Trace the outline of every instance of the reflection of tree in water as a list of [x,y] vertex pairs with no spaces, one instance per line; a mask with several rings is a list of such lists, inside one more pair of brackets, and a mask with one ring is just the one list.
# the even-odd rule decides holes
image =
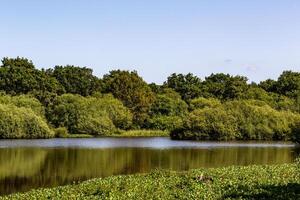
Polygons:
[[183,149],[163,149],[129,148],[87,149],[78,148],[74,149],[62,148],[64,149],[24,149],[20,148],[14,149],[0,149],[0,193],[7,193],[17,191],[22,191],[38,187],[45,187],[61,185],[96,177],[104,177],[119,174],[142,173],[158,168],[160,169],[183,170],[193,169],[203,167],[213,167],[233,165],[266,164],[286,163],[292,161],[299,150],[292,152],[293,148],[239,148],[236,147],[232,148],[196,149],[187,148]]
[[47,151],[46,150],[38,149],[33,149],[23,148],[13,149],[7,148],[9,149],[0,149],[0,180],[3,179],[13,176],[20,177],[30,177],[36,174],[44,164],[45,159],[47,155]]
[[[34,187],[45,187],[61,185],[71,183],[74,181],[84,180],[95,177],[103,177],[115,174],[121,174],[123,169],[131,162],[131,153],[123,156],[122,149],[98,149],[100,150],[92,149],[45,149],[45,151],[38,149],[31,149],[30,153],[27,149],[11,149],[5,154],[0,152],[3,162],[0,163],[0,169],[3,168],[7,169],[0,172],[0,193],[10,193],[16,191],[24,191]],[[44,156],[40,163],[32,162],[36,159],[41,158],[41,153],[42,151]],[[6,158],[11,158],[8,164],[3,164]],[[18,170],[10,167],[14,165],[18,165]],[[13,156],[19,154],[22,156]]]

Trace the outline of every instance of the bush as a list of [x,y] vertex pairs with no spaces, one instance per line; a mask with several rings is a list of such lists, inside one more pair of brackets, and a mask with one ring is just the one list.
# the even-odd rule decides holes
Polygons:
[[64,138],[68,137],[69,134],[67,128],[63,127],[58,127],[60,128],[57,128],[53,131],[55,131],[55,136],[60,138]]
[[155,101],[151,107],[150,113],[150,117],[146,122],[146,127],[150,129],[171,130],[181,127],[182,127],[183,122],[183,118],[187,115],[188,110],[188,106],[181,98],[181,97],[178,93],[171,89],[166,88],[162,91],[163,93],[157,95]]
[[49,128],[47,124],[43,119],[43,118],[35,114],[31,109],[27,108],[19,108],[12,105],[8,105],[0,104],[0,138],[4,139],[7,138],[49,138],[54,137],[53,131]]
[[296,131],[295,126],[296,122],[300,119],[298,115],[288,111],[278,111],[273,109],[269,106],[261,103],[260,101],[244,100],[240,101],[231,101],[217,107],[198,109],[190,113],[184,123],[184,127],[173,131],[172,130],[171,137],[175,139],[194,139],[198,140],[202,139],[219,140],[231,140],[235,139],[242,140],[292,140]]
[[124,106],[121,101],[115,98],[110,94],[105,94],[107,95],[99,96],[95,96],[95,98],[89,98],[90,100],[94,102],[92,106],[98,107],[94,109],[101,110],[105,110],[109,115],[109,116],[113,123],[117,128],[124,129],[129,129],[132,125],[132,120],[133,116],[129,109]]
[[212,98],[208,98],[198,97],[200,98],[192,99],[189,106],[190,111],[191,110],[202,109],[206,107],[212,108],[221,105],[221,102],[217,99]]
[[24,95],[14,96],[6,95],[2,93],[1,95],[0,93],[0,104],[9,104],[14,105],[18,107],[22,107],[29,108],[33,111],[38,115],[44,117],[45,113],[45,110],[41,103],[35,98],[28,95]]
[[187,105],[181,98],[180,95],[176,92],[170,89],[165,89],[163,94],[158,94],[154,102],[151,106],[151,108],[150,112],[151,116],[163,115],[168,116],[182,116],[186,115],[188,106]]
[[116,128],[127,128],[131,126],[132,120],[132,116],[128,109],[124,107],[122,103],[110,95],[102,97],[83,97],[78,95],[67,94],[57,97],[53,104],[49,110],[48,117],[50,122],[56,127],[66,127],[70,133],[86,134],[99,135],[108,135],[113,134],[116,130]]
[[182,117],[176,116],[163,116],[159,115],[151,118],[147,121],[147,127],[151,129],[168,130],[172,130],[177,129],[183,126],[183,121]]

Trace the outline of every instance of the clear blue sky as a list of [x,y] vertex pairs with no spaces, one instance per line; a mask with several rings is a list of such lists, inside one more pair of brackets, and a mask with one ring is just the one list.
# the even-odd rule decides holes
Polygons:
[[138,0],[134,1],[126,0],[18,0],[0,0],[0,57],[11,57],[22,56],[31,59],[38,68],[48,68],[57,65],[71,64],[93,68],[95,75],[101,76],[113,69],[136,69],[139,73],[148,82],[162,83],[172,73],[186,73],[191,72],[203,78],[211,73],[220,72],[244,75],[249,77],[251,81],[258,81],[268,78],[276,78],[284,70],[289,69],[300,72],[300,0],[200,0]]

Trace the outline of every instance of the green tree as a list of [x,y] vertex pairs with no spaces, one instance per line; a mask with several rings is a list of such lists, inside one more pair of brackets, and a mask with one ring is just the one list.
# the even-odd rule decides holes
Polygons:
[[221,105],[221,103],[218,99],[212,98],[208,98],[200,97],[198,98],[192,99],[190,102],[189,109],[192,111],[198,109],[202,109],[206,107],[212,108],[217,107]]
[[2,94],[0,94],[0,104],[13,105],[17,107],[22,107],[31,109],[35,114],[43,118],[45,118],[45,110],[42,104],[35,98],[29,95],[23,95],[13,96]]
[[0,89],[10,94],[26,94],[30,92],[38,91],[43,92],[50,92],[61,93],[63,89],[62,88],[55,78],[50,77],[46,74],[44,70],[40,70],[36,69],[32,62],[25,58],[16,57],[18,58],[3,58],[2,62],[2,66],[0,68]]
[[276,85],[276,81],[271,79],[266,79],[268,80],[262,81],[260,82],[258,86],[265,90],[265,91],[270,92],[277,92]]
[[299,72],[285,71],[279,76],[279,77],[276,84],[276,89],[279,94],[285,95],[293,98],[297,98],[300,88],[300,74]]
[[235,100],[233,101],[229,101],[217,107],[206,107],[202,109],[197,109],[191,112],[184,122],[184,126],[178,129],[172,130],[171,137],[175,139],[194,139],[199,140],[203,139],[218,140],[231,140],[235,139],[240,140],[291,140],[295,137],[296,123],[300,120],[300,115],[287,111],[278,111],[265,104],[261,104],[261,101],[253,100]]
[[4,139],[9,138],[27,138],[31,139],[34,138],[49,138],[54,137],[54,132],[49,128],[47,124],[42,117],[37,115],[29,108],[21,107],[17,107],[13,105],[9,104],[5,105],[0,103],[0,138]]
[[147,121],[147,128],[153,129],[170,130],[181,127],[183,122],[183,118],[184,118],[188,111],[187,109],[188,107],[186,103],[182,100],[180,95],[176,92],[173,90],[169,88],[164,88],[160,94],[157,94],[156,98],[150,109],[150,117]]
[[168,87],[173,89],[180,94],[183,100],[188,101],[191,99],[198,97],[201,95],[201,79],[191,73],[185,74],[187,75],[173,73],[168,77],[166,82],[164,84],[165,87]]
[[125,106],[129,108],[132,112],[134,116],[134,121],[136,125],[143,126],[144,122],[148,117],[148,113],[152,103],[153,103],[155,97],[151,89],[145,81],[138,75],[136,71],[131,71],[133,72],[127,71],[116,70],[111,72],[108,74],[104,75],[102,82],[103,82],[103,93],[112,93],[116,98],[121,100]]
[[66,127],[71,134],[78,133],[97,135],[110,135],[116,132],[118,130],[116,128],[126,129],[130,127],[132,122],[132,116],[130,112],[121,102],[109,95],[94,97],[83,97],[79,95],[68,94],[64,94],[64,95],[57,97],[53,103],[48,110],[48,114],[47,114],[49,122],[55,127]]
[[66,66],[55,66],[54,70],[47,70],[47,73],[51,76],[57,79],[59,82],[64,88],[66,92],[66,93],[79,94],[83,96],[87,96],[100,91],[100,82],[97,77],[96,77],[91,73],[93,73],[92,69],[84,67],[79,67],[68,65]]
[[79,95],[65,94],[56,98],[52,106],[48,111],[49,122],[56,127],[66,127],[71,134],[80,134],[103,135],[107,135],[112,134],[115,130],[115,128],[107,113],[102,110],[98,110],[94,109],[93,105],[85,98]]
[[204,83],[203,81],[204,89],[204,96],[213,97],[224,100],[239,98],[243,93],[243,92],[247,90],[248,85],[247,84],[247,78],[242,76],[231,76],[228,74],[219,73],[215,74],[211,74],[210,76],[206,77]]
[[158,115],[177,116],[184,116],[187,112],[188,105],[182,100],[180,95],[176,92],[169,88],[165,88],[163,93],[157,95],[155,100],[151,107],[151,108],[150,112],[152,116],[154,115]]

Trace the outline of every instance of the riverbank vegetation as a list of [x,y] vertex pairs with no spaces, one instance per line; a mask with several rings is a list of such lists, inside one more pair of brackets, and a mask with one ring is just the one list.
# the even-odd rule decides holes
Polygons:
[[115,136],[128,137],[168,137],[170,135],[169,131],[157,130],[144,130],[141,129],[137,130],[133,130],[123,131],[120,133],[115,135]]
[[91,68],[68,65],[45,69],[40,69],[34,66],[33,62],[25,58],[3,58],[0,68],[0,127],[0,138],[37,138],[90,136],[111,136],[148,135],[152,130],[156,130],[149,135],[171,132],[172,139],[247,140],[285,140],[300,141],[300,72],[285,71],[275,80],[268,79],[259,83],[250,83],[246,77],[219,73],[210,75],[202,79],[192,74],[171,74],[163,84],[147,83],[134,71],[113,70],[101,77],[94,76]]
[[25,193],[19,193],[8,196],[0,197],[0,199],[283,199],[299,199],[300,195],[300,176],[299,163],[274,165],[260,166],[237,166],[222,168],[210,168],[193,170],[185,172],[178,172],[157,170],[147,174],[143,174],[116,176],[89,180],[81,183],[53,188],[32,190]]

